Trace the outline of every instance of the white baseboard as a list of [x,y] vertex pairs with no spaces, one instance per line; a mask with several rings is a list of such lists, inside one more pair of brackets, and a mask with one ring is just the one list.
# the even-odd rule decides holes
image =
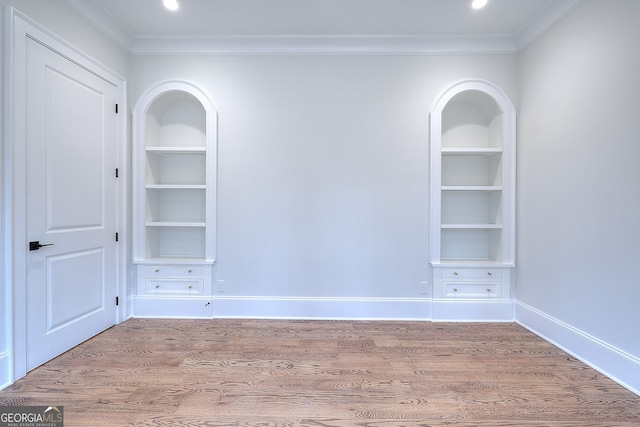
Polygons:
[[389,298],[351,298],[329,297],[325,298],[315,297],[236,297],[214,296],[214,318],[267,318],[290,319],[333,319],[356,320],[429,320],[431,316],[430,309],[431,299]]
[[12,379],[10,374],[11,370],[10,357],[9,353],[5,351],[5,352],[0,353],[0,390],[12,384]]
[[640,396],[640,359],[544,313],[521,302],[517,302],[515,308],[515,321],[532,332],[570,354],[636,394]]
[[432,304],[432,321],[437,322],[513,322],[514,318],[513,310],[514,302],[510,300],[478,301],[479,300],[434,300]]
[[[216,295],[212,299],[202,298],[197,299],[141,296],[133,297],[131,301],[132,317],[197,318],[237,318],[312,319],[375,320],[397,320],[479,322],[513,322],[513,300],[489,301],[467,300],[434,300],[427,298],[376,298],[256,296],[224,296]],[[206,304],[212,301],[212,307]]]
[[132,317],[143,318],[196,318],[209,319],[213,317],[213,303],[211,298],[207,297],[190,298],[178,297],[171,298],[165,297],[136,296],[131,298]]

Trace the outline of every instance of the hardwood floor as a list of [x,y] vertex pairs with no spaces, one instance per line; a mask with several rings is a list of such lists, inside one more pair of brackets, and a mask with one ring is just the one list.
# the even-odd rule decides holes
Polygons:
[[640,398],[577,360],[515,324],[400,322],[235,320],[168,320],[132,319],[110,329],[40,367],[0,393],[0,405],[64,405],[65,426],[371,426],[625,426],[640,425]]

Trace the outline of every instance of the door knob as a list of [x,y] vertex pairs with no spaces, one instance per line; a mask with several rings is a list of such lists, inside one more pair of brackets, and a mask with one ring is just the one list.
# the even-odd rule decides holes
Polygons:
[[49,246],[53,246],[55,244],[51,243],[48,243],[42,244],[38,241],[32,241],[30,242],[29,243],[29,250],[31,251],[38,250],[43,247]]

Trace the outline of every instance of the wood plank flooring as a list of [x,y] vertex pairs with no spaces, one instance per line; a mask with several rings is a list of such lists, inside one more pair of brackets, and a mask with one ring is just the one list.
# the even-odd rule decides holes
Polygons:
[[634,394],[516,324],[401,322],[236,320],[178,320],[132,319],[108,330],[33,371],[0,394],[0,405],[64,405],[65,427],[116,426],[356,426],[378,427],[404,426],[640,426],[640,397]]

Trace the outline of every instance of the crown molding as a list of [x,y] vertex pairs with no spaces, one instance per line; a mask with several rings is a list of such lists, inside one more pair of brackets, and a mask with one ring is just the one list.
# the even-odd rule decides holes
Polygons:
[[266,55],[271,54],[294,55],[298,54],[367,55],[436,55],[459,54],[514,54],[525,48],[581,4],[585,0],[549,0],[543,9],[513,34],[481,35],[443,34],[411,35],[231,35],[200,37],[202,36],[178,36],[174,37],[147,35],[136,36],[123,26],[121,22],[100,6],[98,2],[83,0],[62,0],[69,7],[93,25],[106,36],[125,49],[135,55],[193,55],[197,54],[216,55]]
[[515,40],[510,35],[483,37],[452,35],[387,35],[383,36],[375,35],[290,35],[268,36],[263,35],[247,36],[229,36],[201,37],[136,37],[131,50],[134,55],[160,55],[164,54],[179,55],[201,54],[216,55],[266,55],[271,54],[294,55],[298,54],[365,55],[430,55],[453,54],[496,54],[516,52]]
[[126,50],[131,52],[134,40],[134,35],[120,23],[120,21],[93,2],[84,0],[62,0],[65,4],[86,20],[107,37]]
[[569,14],[581,4],[585,0],[550,0],[545,7],[535,16],[523,25],[514,35],[515,43],[518,51],[522,50],[532,43],[554,26],[556,23]]

